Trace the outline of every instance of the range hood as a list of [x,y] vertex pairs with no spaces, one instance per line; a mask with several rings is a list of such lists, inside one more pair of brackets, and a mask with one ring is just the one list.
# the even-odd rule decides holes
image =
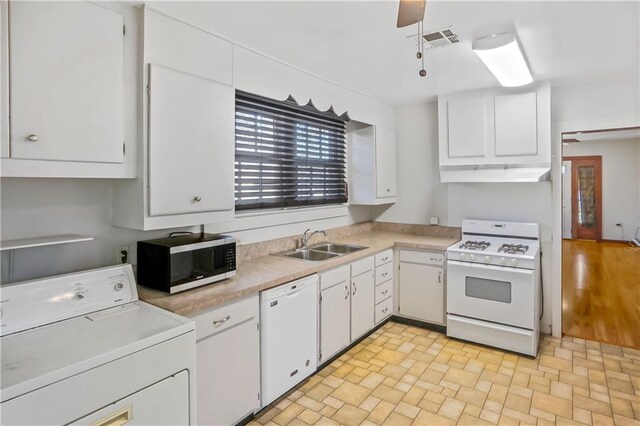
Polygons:
[[488,183],[493,182],[497,183],[520,182],[541,182],[550,181],[551,173],[550,165],[494,165],[472,166],[440,166],[441,183]]

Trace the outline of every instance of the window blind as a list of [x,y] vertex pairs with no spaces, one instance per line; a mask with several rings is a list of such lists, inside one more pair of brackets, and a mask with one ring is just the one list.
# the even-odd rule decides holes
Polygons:
[[343,203],[347,201],[346,174],[346,125],[344,120],[331,112],[322,113],[310,105],[300,107],[293,101],[278,101],[236,90],[235,133],[235,210],[261,209]]

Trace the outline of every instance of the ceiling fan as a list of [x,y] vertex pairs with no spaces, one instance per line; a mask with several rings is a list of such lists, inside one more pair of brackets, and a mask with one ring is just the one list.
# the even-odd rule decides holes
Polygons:
[[423,22],[426,5],[426,0],[399,0],[399,5],[397,23],[397,28],[401,28],[418,23],[418,50],[416,56],[421,62],[421,68],[418,74],[424,78],[427,74],[424,64],[424,51]]

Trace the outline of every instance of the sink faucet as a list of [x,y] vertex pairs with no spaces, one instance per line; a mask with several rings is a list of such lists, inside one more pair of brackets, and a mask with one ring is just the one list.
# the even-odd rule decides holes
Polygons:
[[323,234],[325,236],[327,235],[325,230],[317,230],[312,232],[308,235],[307,235],[311,230],[309,227],[303,234],[301,240],[303,249],[306,249],[309,241],[312,236],[319,233]]

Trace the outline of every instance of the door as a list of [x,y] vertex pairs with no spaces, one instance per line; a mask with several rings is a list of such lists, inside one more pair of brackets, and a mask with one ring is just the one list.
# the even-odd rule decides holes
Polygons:
[[393,130],[378,126],[377,125],[375,131],[376,135],[375,139],[376,159],[376,198],[394,197],[398,194],[396,184],[397,179],[396,162],[396,146],[395,133]]
[[182,72],[150,64],[149,125],[149,215],[154,216],[217,211],[228,211],[234,209],[234,129],[235,93],[232,87],[210,80]]
[[197,377],[197,395],[198,399],[197,410],[198,425],[226,425],[233,424],[260,406],[258,396],[260,389],[260,354],[259,333],[256,320],[250,319],[231,328],[199,340],[196,345]]
[[572,162],[570,161],[564,160],[562,164],[562,239],[572,239],[572,192],[571,188],[572,184]]
[[443,272],[442,268],[434,266],[413,263],[401,262],[399,274],[399,315],[434,323],[444,324],[444,291]]
[[565,157],[564,160],[570,160],[572,165],[571,177],[572,233],[572,239],[579,239],[600,241],[602,238],[602,156],[585,156],[583,157]]
[[186,425],[194,423],[189,416],[189,374],[186,370],[173,375],[142,390],[113,403],[85,417],[84,417],[69,424],[73,425],[112,426],[121,425]]
[[10,157],[21,159],[50,160],[113,163],[123,163],[124,82],[124,57],[123,16],[102,6],[85,2],[24,2],[16,1],[9,4],[10,39],[10,109],[11,131]]
[[538,295],[535,290],[536,284],[533,270],[461,262],[451,260],[447,261],[447,313],[530,329],[534,329],[534,317],[535,299]]
[[321,362],[329,359],[339,351],[347,346],[350,342],[350,293],[348,281],[344,281],[321,292],[320,313],[320,342]]
[[374,272],[371,270],[355,277],[351,279],[351,342],[362,336],[366,332],[373,328],[374,324],[374,300],[375,296],[374,285]]

